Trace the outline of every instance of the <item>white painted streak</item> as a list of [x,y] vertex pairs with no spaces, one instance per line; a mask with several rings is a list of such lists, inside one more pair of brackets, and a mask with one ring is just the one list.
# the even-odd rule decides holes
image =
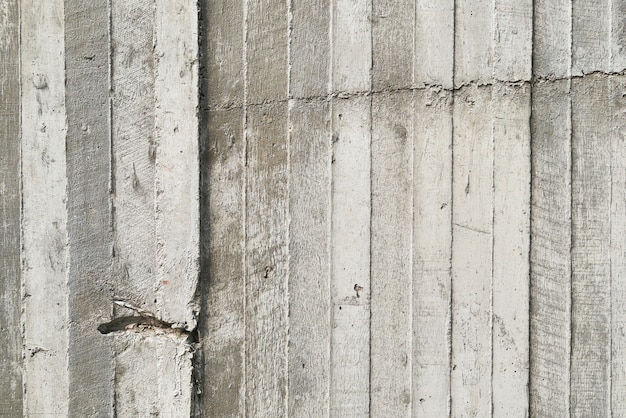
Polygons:
[[64,26],[64,4],[62,0],[39,1],[25,0],[21,2],[21,24],[22,136],[22,197],[23,201],[22,228],[23,251],[22,255],[24,358],[24,411],[26,415],[44,414],[68,416],[68,303],[67,276],[68,250],[66,196],[67,184],[65,150],[66,128],[65,97]]
[[197,4],[180,0],[157,0],[155,37],[156,71],[155,89],[156,105],[156,139],[157,145],[156,168],[156,222],[158,271],[155,286],[159,291],[161,301],[160,316],[163,320],[177,324],[188,330],[194,329],[196,325],[196,307],[193,300],[198,280],[199,245],[199,177],[198,148],[198,65]]

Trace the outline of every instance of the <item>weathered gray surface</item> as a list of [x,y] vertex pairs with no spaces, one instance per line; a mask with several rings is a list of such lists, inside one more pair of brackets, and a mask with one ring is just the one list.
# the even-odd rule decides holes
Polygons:
[[0,0],[0,168],[1,366],[0,407],[14,415],[55,414],[74,416],[430,416],[623,416],[626,409],[625,271],[626,225],[624,0],[522,0],[324,0],[202,1],[199,6],[182,0],[20,1]]
[[0,66],[0,335],[0,376],[3,376],[3,382],[0,386],[0,410],[19,417],[22,413],[22,375],[21,371],[22,353],[22,337],[19,331],[21,322],[20,225],[21,202],[20,193],[20,86],[19,10],[19,1],[5,1],[0,4],[0,55],[2,59]]

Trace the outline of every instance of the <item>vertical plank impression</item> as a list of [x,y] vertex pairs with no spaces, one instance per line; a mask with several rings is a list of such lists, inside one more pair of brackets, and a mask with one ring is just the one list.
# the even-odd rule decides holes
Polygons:
[[608,71],[616,73],[619,72],[623,72],[626,68],[626,25],[623,18],[626,14],[626,2],[619,0],[610,0],[610,7],[611,30],[610,37],[610,66]]
[[[371,178],[371,99],[366,96],[353,96],[345,99],[333,99],[332,104],[332,179],[331,278],[331,384],[330,415],[350,417],[369,415],[370,393],[370,253]],[[352,93],[371,91],[371,3],[366,0],[335,0],[331,3],[332,17],[332,91],[341,96],[348,96]]]
[[528,397],[529,343],[529,261],[530,213],[530,85],[502,86],[495,89],[493,96],[494,116],[494,175],[493,276],[493,416],[528,416],[529,402]]
[[[112,0],[110,4],[111,10],[111,145],[113,157],[112,164],[112,205],[114,209],[113,226],[113,276],[115,299],[126,302],[152,313],[156,312],[156,300],[154,296],[154,278],[157,270],[154,221],[155,181],[154,163],[156,158],[154,114],[154,62],[153,47],[155,12],[154,1],[148,0],[131,2]],[[153,366],[158,362],[158,344],[154,339],[131,333],[113,333],[115,357],[115,413],[120,416],[147,416],[158,410],[158,388],[159,374],[165,372]],[[114,316],[134,315],[133,311],[114,305]]]
[[452,92],[444,90],[426,89],[415,92],[414,194],[414,230],[413,241],[414,245],[413,302],[413,415],[431,417],[449,416],[451,335],[451,248],[452,232],[451,220],[452,150]]
[[[572,75],[579,75],[588,74],[595,71],[608,71],[610,66],[611,50],[611,0],[572,0],[572,66],[571,71]],[[623,16],[617,16],[618,20],[623,20]]]
[[532,32],[533,0],[495,0],[494,4],[493,41],[493,75],[496,80],[513,82],[518,81],[529,81],[531,77],[533,53],[532,48]]
[[332,26],[331,30],[332,66],[331,83],[333,92],[342,93],[366,92],[371,89],[372,52],[371,37],[371,0],[331,0]]
[[243,415],[244,399],[244,256],[243,213],[244,207],[243,182],[244,162],[243,109],[210,110],[206,120],[207,156],[200,168],[205,171],[202,190],[208,193],[204,211],[208,207],[208,221],[203,221],[203,227],[208,229],[208,242],[203,252],[209,254],[209,275],[202,280],[209,280],[206,296],[206,329],[200,328],[205,357],[203,403],[206,416],[238,417]]
[[329,0],[291,0],[291,25],[289,53],[290,74],[289,85],[289,95],[296,98],[319,97],[326,96],[329,92],[330,48],[330,11]]
[[532,146],[531,255],[531,278],[530,335],[531,352],[530,363],[530,416],[569,415],[570,407],[570,353],[571,277],[571,153],[571,132],[569,86],[569,80],[544,82],[533,85],[531,126]]
[[572,10],[572,0],[534,0],[533,34],[533,76],[540,79],[564,78],[570,75],[571,66]]
[[114,230],[116,297],[152,312],[156,312],[153,291],[156,266],[155,230],[154,226],[155,176],[154,162],[156,156],[154,114],[154,68],[153,41],[155,13],[153,0],[130,1],[122,0],[111,0],[111,41],[112,101],[111,106],[113,167],[113,187],[115,191],[112,202],[115,209]]
[[611,262],[611,364],[611,412],[614,417],[626,417],[626,303],[626,286],[623,280],[626,274],[626,218],[619,215],[626,213],[626,125],[624,117],[626,113],[626,76],[616,76],[609,79],[610,104],[611,172],[611,234],[610,238],[611,248],[610,258]]
[[289,20],[287,2],[283,0],[247,0],[247,25],[248,31],[245,36],[247,47],[246,53],[247,59],[247,103],[259,104],[268,101],[284,99],[288,91],[288,26]]
[[454,52],[454,27],[455,13],[453,0],[418,0],[415,5],[414,84],[428,87],[415,92],[414,117],[414,141],[413,220],[414,224],[413,241],[413,325],[412,416],[437,417],[450,416],[451,300],[451,252],[452,228],[451,221],[452,199],[452,110],[453,94],[450,90],[453,86]]
[[240,417],[244,415],[245,392],[244,359],[245,317],[244,257],[245,249],[244,221],[244,176],[245,140],[243,130],[244,119],[243,4],[224,1],[206,1],[201,3],[203,54],[203,68],[201,66],[203,107],[209,107],[202,115],[201,136],[201,232],[202,276],[204,301],[202,323],[199,328],[204,357],[203,409],[206,416]]
[[[157,0],[154,41],[155,63],[155,130],[156,136],[155,179],[156,197],[155,202],[157,274],[153,282],[158,306],[158,316],[172,326],[190,332],[196,330],[199,302],[196,298],[199,274],[199,181],[200,177],[199,168],[198,111],[199,107],[198,50],[198,14],[197,3],[190,3],[183,0]],[[162,337],[158,343],[158,399],[161,413],[165,416],[179,414],[190,415],[192,406],[192,347],[183,339],[172,341]]]
[[198,13],[196,3],[189,4],[183,0],[156,0],[155,48],[155,98],[156,112],[155,117],[156,135],[155,180],[156,194],[155,207],[156,215],[157,279],[155,285],[158,295],[160,318],[188,331],[196,328],[198,307],[195,295],[198,281],[199,243],[198,94]]
[[[68,251],[66,195],[67,186],[65,153],[66,135],[64,47],[64,1],[55,0],[44,4],[36,1],[22,1],[20,13],[22,23],[20,36],[21,40],[22,154],[22,295],[23,365],[24,415],[46,414],[68,415],[68,370],[67,265]],[[94,342],[97,338],[97,330],[89,339]],[[15,329],[6,332],[16,333]]]
[[246,66],[246,100],[247,112],[245,129],[246,141],[246,286],[245,292],[246,384],[245,407],[247,416],[268,415],[281,416],[287,412],[287,394],[288,258],[288,146],[287,101],[283,102],[288,93],[288,48],[289,22],[287,2],[277,0],[247,1]]
[[611,358],[610,311],[610,228],[611,172],[610,119],[608,102],[608,77],[601,75],[594,75],[572,81],[572,235],[572,339],[571,370],[571,415],[578,417],[593,415],[610,416],[610,362]]
[[247,256],[246,261],[246,414],[251,417],[264,415],[281,416],[285,415],[287,384],[286,378],[287,366],[287,302],[288,244],[287,240],[288,156],[286,129],[287,107],[284,103],[268,105],[253,106],[248,109],[247,153],[248,157],[246,203]]
[[106,0],[87,3],[77,0],[65,0],[65,46],[67,133],[66,143],[68,191],[67,201],[69,246],[69,345],[68,352],[69,370],[70,416],[111,415],[114,406],[113,384],[114,375],[111,344],[97,332],[98,324],[109,318],[112,304],[111,283],[111,254],[112,248],[110,192],[111,159],[110,140],[109,8]]
[[572,0],[534,0],[533,38],[533,73],[531,133],[532,139],[531,254],[530,351],[530,416],[558,415],[563,416],[570,414],[571,296],[571,102],[569,97],[570,85],[568,80],[546,81],[570,76],[571,54]]
[[370,368],[370,166],[370,100],[367,96],[348,99],[337,99],[333,101],[333,166],[331,253],[332,266],[331,277],[332,327],[331,354],[331,416],[359,417],[369,414],[370,390],[369,386]]
[[492,274],[493,164],[493,145],[491,104],[492,88],[469,86],[456,95],[454,111],[453,210],[452,273],[452,307],[453,311],[452,332],[451,416],[490,416],[492,409],[491,371],[492,367],[491,306]]
[[413,1],[378,1],[372,1],[372,89],[392,91],[372,95],[372,167],[371,178],[372,190],[371,247],[371,270],[370,413],[374,416],[408,416],[411,410],[412,354],[411,340],[412,308],[412,214],[413,94],[407,90],[413,83],[413,41],[414,6]]
[[415,0],[414,43],[414,61],[413,68],[415,85],[425,85],[442,86],[448,89],[453,87],[454,47],[455,35],[454,31],[455,25],[455,0]]
[[411,341],[412,273],[413,169],[413,93],[409,91],[377,94],[372,99],[372,181],[371,308],[371,415],[379,417],[393,417],[409,416],[411,411],[412,353]]
[[373,57],[372,66],[372,88],[376,91],[392,89],[401,89],[411,87],[413,82],[413,60],[414,0],[373,0],[372,5],[372,53]]
[[493,59],[492,48],[494,16],[494,4],[492,0],[470,0],[460,1],[456,0],[455,15],[454,80],[455,88],[471,82],[482,84],[491,82],[492,77]]
[[330,257],[327,243],[330,226],[330,165],[331,151],[329,110],[330,106],[326,100],[307,101],[293,100],[289,109],[290,151],[289,190],[290,235],[289,254],[289,389],[289,416],[300,417],[316,416],[323,417],[328,415],[330,371],[330,312],[329,287]]
[[289,104],[289,145],[290,149],[289,172],[289,298],[288,415],[296,417],[328,416],[329,410],[330,362],[330,256],[329,252],[331,167],[330,103],[325,99],[329,91],[330,31],[330,9],[328,1],[293,0],[290,5],[289,68],[289,97],[293,97]]
[[4,61],[0,65],[0,270],[3,274],[3,279],[0,285],[0,330],[2,334],[0,341],[0,374],[5,381],[0,387],[0,410],[12,415],[19,416],[23,415],[22,402],[22,335],[20,331],[21,311],[20,232],[21,212],[20,179],[20,90],[19,1],[5,1],[0,4],[0,55]]

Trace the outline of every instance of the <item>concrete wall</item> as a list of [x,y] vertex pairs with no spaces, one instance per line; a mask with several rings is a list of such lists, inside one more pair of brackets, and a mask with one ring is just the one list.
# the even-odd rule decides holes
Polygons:
[[622,416],[626,410],[626,105],[626,4],[625,0],[204,0],[198,3],[179,0],[0,0],[0,331],[0,412],[10,415],[271,417]]

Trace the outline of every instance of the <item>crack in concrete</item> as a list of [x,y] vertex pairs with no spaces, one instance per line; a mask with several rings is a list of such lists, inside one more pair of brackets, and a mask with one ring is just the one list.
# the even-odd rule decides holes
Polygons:
[[[280,99],[248,103],[244,106],[251,107],[270,106],[276,104],[285,104],[292,100],[309,102],[322,101],[330,101],[334,99],[349,99],[396,93],[409,92],[431,91],[437,93],[441,92],[454,93],[473,87],[486,87],[507,86],[512,87],[527,86],[531,86],[544,83],[578,79],[596,76],[622,76],[626,75],[626,68],[620,71],[608,72],[599,70],[587,73],[577,74],[564,77],[556,77],[534,76],[529,80],[503,80],[495,79],[487,81],[471,81],[459,84],[453,87],[449,87],[439,84],[425,84],[410,86],[372,90],[365,90],[349,92],[341,91],[332,92],[326,95],[310,96],[300,97],[291,95]],[[224,110],[243,109],[244,104],[237,101],[218,105],[209,105],[204,111],[217,111]]]
[[118,317],[108,322],[100,324],[96,329],[102,334],[106,334],[122,332],[132,332],[147,335],[165,335],[178,338],[189,344],[199,343],[197,327],[189,331],[181,327],[174,323],[170,323],[157,318],[154,314],[150,312],[124,301],[117,300],[113,303],[134,311],[138,314]]

